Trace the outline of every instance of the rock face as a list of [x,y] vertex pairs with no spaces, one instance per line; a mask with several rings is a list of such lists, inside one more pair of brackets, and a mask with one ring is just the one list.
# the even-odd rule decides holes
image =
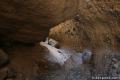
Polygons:
[[[120,17],[120,6],[119,5],[120,1],[118,0],[79,0],[79,5],[78,9],[79,17],[80,15],[81,19],[86,18],[86,20],[94,21],[98,20],[99,22],[101,19],[101,22],[106,23],[112,23],[112,22],[114,19],[117,24],[118,21],[119,23]],[[112,21],[111,21],[109,20],[113,19]]]
[[[102,0],[104,1],[98,0],[56,0],[58,1],[54,0],[31,0],[28,1],[24,0],[1,0],[0,3],[0,38],[5,39],[12,41],[28,42],[35,42],[43,40],[48,34],[49,29],[54,26],[70,18],[71,18],[77,14],[78,14],[77,19],[81,21],[79,22],[86,23],[93,23],[97,21],[95,20],[102,22],[104,25],[104,23],[111,24],[115,22],[117,26],[120,20],[119,9],[119,0]],[[91,21],[93,22],[88,22]]]
[[12,41],[29,42],[36,42],[44,39],[48,34],[49,29],[55,25],[63,21],[72,17],[76,14],[77,6],[77,0],[51,0],[53,1],[49,0],[15,0],[1,0],[0,3],[0,37]]

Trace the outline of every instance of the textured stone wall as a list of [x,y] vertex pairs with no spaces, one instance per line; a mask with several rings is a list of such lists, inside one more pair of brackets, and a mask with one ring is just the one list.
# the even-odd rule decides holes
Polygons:
[[0,37],[9,40],[13,41],[28,42],[36,42],[44,39],[48,34],[49,29],[54,26],[60,23],[61,22],[71,18],[76,14],[77,6],[77,0],[42,0],[7,0],[1,0],[0,3]]
[[[81,23],[91,25],[96,25],[93,23],[97,23],[100,22],[100,24],[110,24],[110,26],[119,26],[120,16],[120,10],[119,5],[120,1],[118,0],[77,0],[51,0],[31,0],[27,1],[23,0],[11,0],[13,1],[7,0],[1,0],[0,3],[0,35],[1,39],[4,39],[12,41],[29,42],[37,42],[43,40],[48,34],[50,28],[64,21],[74,17],[77,20]],[[97,26],[96,27],[97,29]]]

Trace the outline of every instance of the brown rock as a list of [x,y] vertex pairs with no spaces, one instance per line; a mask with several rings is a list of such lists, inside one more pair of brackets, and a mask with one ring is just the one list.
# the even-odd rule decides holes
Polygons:
[[[119,0],[96,0],[51,0],[53,1],[49,0],[14,0],[1,0],[0,3],[0,37],[11,41],[30,42],[35,42],[43,40],[48,34],[49,29],[54,26],[70,18],[71,18],[77,14],[78,14],[77,18],[76,19],[83,23],[87,24],[92,25],[97,22],[101,22],[103,24],[111,24],[111,26],[118,25],[117,22],[118,24],[120,20],[119,9]],[[117,24],[112,24],[115,23]]]
[[76,14],[77,6],[77,0],[51,0],[16,0],[1,0],[0,3],[0,37],[4,38],[3,37],[8,39],[9,40],[25,42],[34,42],[39,41],[44,39],[48,34],[49,29],[55,25],[65,20],[70,18]]
[[112,21],[109,20],[110,19],[112,19],[114,16],[114,20],[116,17],[117,22],[119,18],[120,20],[120,6],[119,5],[120,1],[118,0],[79,0],[79,8],[78,6],[79,11],[78,11],[83,17],[80,18],[86,17],[86,19],[91,20],[100,20],[104,22],[104,21],[108,22],[108,21],[108,20],[110,21],[109,22],[112,22]]

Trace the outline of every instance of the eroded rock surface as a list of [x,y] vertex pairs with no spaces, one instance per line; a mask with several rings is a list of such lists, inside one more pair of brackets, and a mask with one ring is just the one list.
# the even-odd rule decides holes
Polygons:
[[1,38],[5,38],[11,41],[29,42],[35,42],[43,40],[48,34],[50,28],[54,26],[67,19],[69,19],[75,15],[76,13],[77,7],[77,0],[56,0],[58,1],[54,0],[53,1],[49,0],[28,0],[30,1],[22,0],[11,0],[13,1],[7,0],[1,0],[0,3],[0,36]]
[[[0,37],[11,41],[30,42],[36,42],[45,39],[45,38],[48,34],[49,29],[54,26],[66,20],[71,18],[76,15],[76,19],[85,24],[88,23],[88,24],[91,23],[92,24],[97,21],[96,20],[103,23],[111,24],[116,22],[116,26],[117,25],[118,25],[117,23],[119,23],[120,19],[119,0],[105,0],[101,1],[95,0],[54,0],[53,1],[49,0],[43,0],[45,1],[39,0],[31,0],[27,1],[23,0],[11,0],[13,1],[7,0],[1,0],[0,5]],[[91,21],[93,22],[89,22],[89,20]]]

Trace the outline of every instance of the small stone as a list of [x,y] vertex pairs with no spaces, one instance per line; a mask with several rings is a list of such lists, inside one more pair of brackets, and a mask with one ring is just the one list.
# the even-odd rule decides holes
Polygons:
[[114,67],[117,68],[120,66],[120,62],[116,62],[118,63],[114,64]]
[[118,64],[114,64],[114,68],[118,68]]
[[112,59],[113,62],[117,62],[118,60],[115,58]]

